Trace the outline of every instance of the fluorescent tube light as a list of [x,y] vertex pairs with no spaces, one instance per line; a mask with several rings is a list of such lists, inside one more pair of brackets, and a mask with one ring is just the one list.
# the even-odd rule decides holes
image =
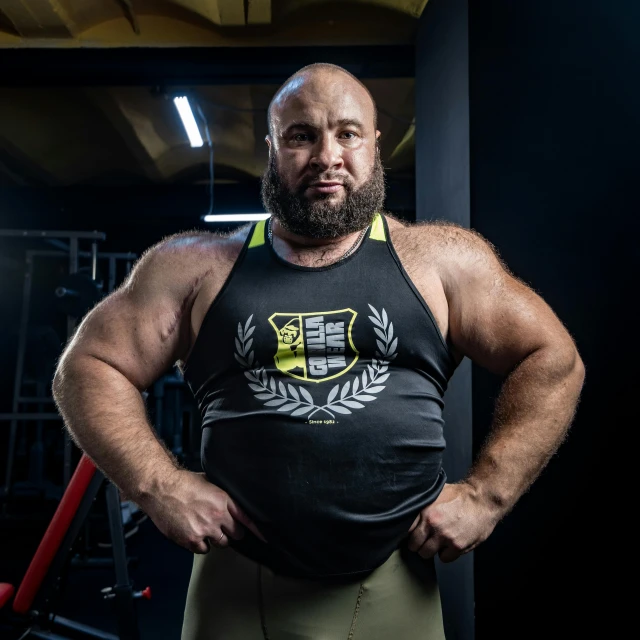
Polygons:
[[219,214],[205,215],[203,219],[206,222],[232,222],[253,221],[264,220],[269,218],[271,214],[269,213],[240,213],[238,214]]
[[174,103],[177,109],[190,141],[191,147],[199,147],[203,146],[203,140],[196,122],[190,105],[187,97],[185,96],[174,97]]

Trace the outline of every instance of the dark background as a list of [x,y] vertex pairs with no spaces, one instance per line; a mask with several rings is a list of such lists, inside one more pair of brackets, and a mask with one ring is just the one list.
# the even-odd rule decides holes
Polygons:
[[[615,604],[619,594],[613,576],[619,565],[625,566],[629,540],[620,540],[619,529],[627,518],[611,512],[620,474],[620,453],[634,427],[631,396],[636,370],[633,309],[638,271],[638,144],[640,140],[640,47],[637,35],[640,24],[640,4],[632,2],[545,2],[490,0],[469,2],[470,225],[491,241],[515,275],[533,287],[553,308],[574,337],[587,368],[586,384],[576,420],[566,442],[534,485],[475,554],[476,639],[514,638],[615,637],[625,609]],[[206,206],[205,187],[106,188],[89,186],[60,188],[0,188],[0,226],[7,228],[50,228],[98,229],[108,233],[104,249],[139,252],[170,232],[204,226],[198,218]],[[2,242],[2,301],[0,351],[2,362],[2,406],[9,409],[21,282],[9,266],[20,259],[22,248]],[[477,368],[473,368],[473,438],[476,451],[487,435],[499,380]],[[180,617],[190,565],[188,554],[159,544],[158,550],[181,566],[168,579],[175,592],[173,614]],[[387,209],[408,218],[415,217],[412,182],[393,185]],[[228,202],[228,209],[259,203],[257,182],[253,191],[216,190],[216,204]],[[153,53],[139,75],[153,74]]]
[[[581,403],[568,439],[530,491],[476,553],[476,609],[478,637],[588,637],[616,637],[626,612],[615,576],[628,562],[618,540],[618,527],[628,527],[626,516],[617,519],[614,505],[624,467],[621,461],[632,422],[632,382],[637,381],[633,283],[638,275],[638,167],[640,88],[639,4],[630,2],[514,2],[509,1],[470,2],[471,225],[494,244],[512,271],[544,297],[574,337],[588,372]],[[476,367],[473,372],[474,444],[479,448],[487,432],[498,381]]]

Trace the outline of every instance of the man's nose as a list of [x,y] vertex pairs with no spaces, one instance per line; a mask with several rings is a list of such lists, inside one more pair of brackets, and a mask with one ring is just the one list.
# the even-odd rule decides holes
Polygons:
[[341,168],[343,164],[342,153],[342,149],[340,145],[333,135],[319,136],[314,147],[312,157],[310,161],[311,166],[321,171],[325,171],[331,169]]

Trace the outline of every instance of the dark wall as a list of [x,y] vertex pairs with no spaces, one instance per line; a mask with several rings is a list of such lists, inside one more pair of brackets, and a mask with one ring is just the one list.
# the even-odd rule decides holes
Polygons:
[[[576,420],[567,440],[539,479],[487,541],[476,552],[476,609],[478,638],[613,638],[626,609],[616,602],[625,589],[612,575],[626,563],[626,551],[618,536],[620,521],[612,505],[624,466],[622,455],[632,422],[631,382],[636,376],[637,351],[634,347],[635,323],[629,311],[635,302],[631,286],[638,274],[638,163],[640,96],[639,4],[632,2],[482,0],[470,2],[471,225],[494,243],[511,269],[543,296],[574,336],[587,368],[586,384]],[[474,371],[474,437],[476,451],[486,435],[499,382],[479,369]]]
[[[438,219],[451,221],[464,227],[470,226],[470,188],[468,40],[467,0],[430,0],[420,20],[416,50],[416,179],[416,220]],[[446,390],[444,411],[446,448],[443,464],[449,483],[463,479],[472,461],[472,387],[471,364],[466,358],[457,369]],[[443,564],[436,560],[447,640],[474,640],[474,581],[473,552],[453,563]]]

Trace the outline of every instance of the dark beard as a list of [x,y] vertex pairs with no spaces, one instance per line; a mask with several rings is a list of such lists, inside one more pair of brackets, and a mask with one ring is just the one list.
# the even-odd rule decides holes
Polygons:
[[340,180],[345,191],[345,197],[341,204],[332,203],[329,196],[310,199],[303,194],[310,182],[320,179],[329,181],[338,177],[327,173],[312,176],[295,191],[290,190],[282,181],[275,165],[275,160],[271,158],[262,180],[261,194],[264,208],[274,216],[287,231],[302,236],[316,238],[334,238],[347,235],[365,228],[371,223],[376,213],[382,210],[385,196],[385,176],[379,153],[376,151],[376,158],[370,176],[364,184],[356,189],[350,181],[341,176]]

